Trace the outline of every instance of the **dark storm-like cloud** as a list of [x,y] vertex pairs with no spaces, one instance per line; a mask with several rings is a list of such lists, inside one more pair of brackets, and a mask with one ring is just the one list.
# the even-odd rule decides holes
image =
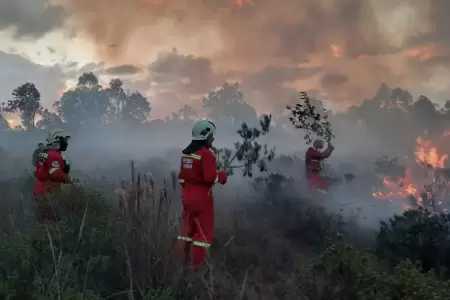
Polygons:
[[[179,1],[139,0],[67,0],[68,5],[64,7],[70,17],[73,33],[95,46],[98,59],[110,67],[124,65],[144,66],[149,63],[149,76],[140,85],[156,91],[173,92],[181,99],[191,99],[220,85],[226,80],[238,80],[251,99],[267,99],[255,101],[264,105],[276,98],[282,101],[292,90],[317,89],[322,93],[330,91],[329,98],[346,105],[358,102],[372,94],[381,81],[408,89],[418,88],[425,93],[430,89],[429,81],[442,77],[442,69],[449,67],[445,60],[450,55],[450,51],[446,45],[450,39],[447,33],[449,22],[447,15],[449,2],[444,0],[400,0],[396,1],[380,0],[286,0],[282,2],[273,0],[254,0],[252,4],[237,5],[234,0],[201,0]],[[329,89],[340,86],[330,74],[345,74],[348,78],[343,89],[332,93]],[[435,53],[415,52],[415,48],[425,49],[433,44],[436,49]],[[48,19],[42,19],[42,28],[50,28],[45,23]],[[450,83],[448,87],[440,87],[440,91],[450,91]],[[177,47],[180,52],[170,52],[171,47]],[[105,72],[104,66],[99,68],[99,72]]]
[[11,94],[13,89],[27,82],[34,83],[41,93],[42,102],[45,106],[50,107],[54,101],[59,99],[59,94],[62,89],[64,89],[66,77],[61,67],[57,65],[52,67],[48,67],[37,64],[25,58],[15,54],[11,54],[0,52],[0,65],[2,66],[0,69],[0,98],[4,101],[8,100],[12,98]]
[[325,74],[322,78],[321,83],[324,88],[332,88],[341,86],[349,81],[349,77],[347,75],[343,74],[329,73],[331,74]]
[[63,7],[50,4],[48,0],[2,0],[0,3],[0,30],[8,29],[12,29],[16,38],[38,38],[53,30],[62,26],[65,18],[65,11]]
[[140,72],[142,70],[138,67],[133,65],[128,65],[122,65],[118,66],[110,67],[104,70],[105,73],[109,75],[127,75],[136,74]]

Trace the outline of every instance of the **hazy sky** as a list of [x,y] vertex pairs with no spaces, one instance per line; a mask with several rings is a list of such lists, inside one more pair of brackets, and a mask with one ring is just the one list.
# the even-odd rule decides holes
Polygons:
[[202,96],[227,80],[239,80],[248,100],[260,112],[273,110],[284,102],[295,89],[316,91],[336,109],[341,109],[372,96],[381,82],[407,89],[416,95],[423,93],[438,101],[448,100],[450,93],[449,0],[204,0],[1,0],[0,8],[0,99],[8,100],[13,88],[27,81],[34,82],[43,94],[44,102],[47,107],[85,71],[95,71],[106,82],[113,76],[123,78],[128,87],[145,92],[152,102],[155,117],[163,116],[187,103],[198,103]]

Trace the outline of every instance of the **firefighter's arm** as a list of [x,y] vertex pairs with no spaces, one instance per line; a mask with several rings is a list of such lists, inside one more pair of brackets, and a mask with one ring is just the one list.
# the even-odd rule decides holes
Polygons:
[[70,182],[70,178],[67,174],[63,172],[62,167],[63,169],[63,163],[62,158],[51,155],[49,155],[45,162],[49,171],[49,176],[51,181],[66,183]]
[[333,152],[334,148],[331,144],[326,150],[321,153],[320,153],[322,157],[322,158],[326,158],[330,157],[331,153]]
[[227,175],[226,173],[222,171],[218,171],[216,168],[216,159],[213,153],[204,151],[206,152],[202,156],[202,166],[203,180],[208,183],[215,184],[213,183],[218,183],[225,184],[227,180]]
[[324,159],[329,158],[334,149],[334,146],[330,144],[326,150],[322,152],[315,150],[310,152],[310,155],[311,159]]
[[184,187],[185,179],[184,179],[182,174],[183,172],[183,158],[181,158],[180,168],[180,172],[178,174],[178,181],[182,187]]

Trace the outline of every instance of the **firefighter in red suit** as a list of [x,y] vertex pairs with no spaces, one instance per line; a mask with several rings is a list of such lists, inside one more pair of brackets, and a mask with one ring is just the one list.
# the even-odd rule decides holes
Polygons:
[[64,130],[56,129],[49,133],[46,139],[46,144],[40,154],[36,165],[34,174],[36,179],[33,192],[35,199],[34,205],[37,217],[40,222],[50,222],[57,221],[58,217],[56,211],[52,207],[48,199],[49,195],[60,191],[62,183],[70,183],[69,170],[70,172],[70,163],[63,157],[62,152],[67,149],[69,136]]
[[324,152],[319,151],[324,148],[324,144],[321,140],[317,140],[313,142],[313,146],[308,149],[305,156],[306,171],[306,175],[308,187],[308,191],[312,192],[316,190],[323,193],[328,194],[328,184],[326,180],[321,176],[322,167],[322,161],[330,156],[334,149],[333,145],[330,142],[328,147]]
[[194,125],[192,132],[192,141],[187,148],[182,151],[180,172],[178,178],[182,187],[183,217],[182,233],[178,237],[180,247],[177,249],[183,249],[184,259],[186,263],[190,263],[194,269],[201,267],[208,254],[208,249],[212,243],[214,231],[214,207],[212,191],[214,184],[219,183],[223,185],[227,182],[227,173],[216,170],[216,159],[214,154],[211,149],[214,140],[215,126],[212,122],[205,120],[201,120]]

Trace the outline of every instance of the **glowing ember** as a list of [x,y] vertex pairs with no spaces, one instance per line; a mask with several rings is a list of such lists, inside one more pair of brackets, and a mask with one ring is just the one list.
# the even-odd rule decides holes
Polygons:
[[427,60],[431,58],[435,55],[435,48],[432,46],[427,46],[429,47],[413,48],[408,50],[407,53],[407,57],[409,58],[413,58],[422,61]]
[[19,125],[14,119],[7,118],[6,120],[9,126],[10,128],[11,126],[11,128],[16,126]]
[[239,5],[237,6],[241,7],[245,4],[253,4],[253,1],[251,0],[235,0],[236,5]]
[[342,50],[338,45],[334,44],[332,44],[331,47],[332,56],[338,58],[342,56]]

